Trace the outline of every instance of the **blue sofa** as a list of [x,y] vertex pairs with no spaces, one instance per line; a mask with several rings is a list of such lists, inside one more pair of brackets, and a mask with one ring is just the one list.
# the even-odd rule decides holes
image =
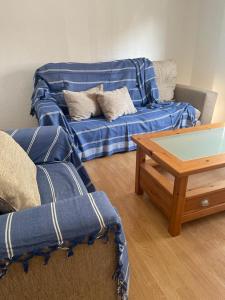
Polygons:
[[[134,134],[186,127],[195,125],[195,108],[186,102],[159,102],[159,94],[157,86],[153,64],[151,61],[145,58],[138,58],[136,59],[128,59],[102,63],[53,63],[47,64],[38,69],[35,74],[34,90],[32,98],[32,108],[31,113],[36,115],[40,125],[60,125],[69,133],[73,142],[77,148],[80,156],[83,161],[119,152],[130,151],[137,148],[130,138]],[[81,121],[74,121],[70,119],[63,95],[63,90],[80,91],[86,90],[101,83],[104,85],[104,90],[111,90],[127,86],[132,100],[137,109],[137,113],[131,115],[123,116],[112,122],[109,122],[102,116]]]
[[[66,132],[60,126],[44,126],[44,127],[21,129],[7,131],[20,145],[28,154],[37,167],[37,181],[41,199],[41,206],[7,214],[0,215],[0,287],[2,299],[14,299],[16,291],[19,288],[21,299],[117,299],[117,290],[121,299],[127,299],[129,272],[129,268],[126,243],[119,215],[112,206],[106,195],[102,192],[96,192],[93,185],[76,152]],[[17,267],[18,263],[22,263],[25,273],[31,265],[31,270],[25,277]],[[75,260],[65,261],[65,251],[71,257],[76,246]],[[41,262],[36,259],[41,257],[46,265],[48,261],[52,257],[47,267],[43,267]],[[57,253],[63,249],[63,255]],[[112,279],[113,272],[116,282]],[[96,286],[102,287],[96,290]],[[111,240],[106,244],[107,239]],[[57,298],[55,294],[57,290]]]

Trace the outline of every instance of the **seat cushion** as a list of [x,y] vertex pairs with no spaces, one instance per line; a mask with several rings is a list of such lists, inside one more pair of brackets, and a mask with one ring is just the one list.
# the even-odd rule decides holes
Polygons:
[[70,125],[74,135],[74,140],[76,145],[80,152],[80,155],[83,161],[120,152],[135,150],[136,146],[131,139],[131,136],[135,134],[171,129],[175,128],[186,127],[186,118],[189,113],[187,104],[173,102],[164,108],[154,108],[150,109],[145,107],[141,108],[137,108],[137,113],[120,117],[112,122],[108,122],[104,117],[93,118],[88,120],[84,120],[80,122],[75,122],[68,119]]
[[37,165],[37,179],[39,191],[41,199],[41,204],[44,204],[52,202],[59,201],[87,193],[87,190],[82,181],[73,164],[69,162],[60,162],[56,163]]

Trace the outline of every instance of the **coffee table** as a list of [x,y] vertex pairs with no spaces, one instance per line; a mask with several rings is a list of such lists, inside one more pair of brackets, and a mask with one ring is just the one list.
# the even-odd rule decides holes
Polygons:
[[[169,226],[168,231],[172,236],[176,236],[180,234],[182,223],[225,210],[225,176],[217,177],[215,182],[209,182],[205,185],[204,174],[212,172],[217,169],[225,167],[225,123],[198,126],[189,128],[132,136],[132,140],[137,144],[136,161],[136,177],[135,190],[137,194],[147,193],[154,204],[156,204],[167,217],[169,221]],[[201,183],[200,187],[194,188],[187,186],[191,176],[195,176],[195,180]]]

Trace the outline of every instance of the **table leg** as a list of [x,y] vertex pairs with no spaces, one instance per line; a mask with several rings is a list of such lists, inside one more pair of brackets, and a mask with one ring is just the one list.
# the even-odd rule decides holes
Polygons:
[[135,186],[135,192],[140,195],[141,194],[143,194],[143,191],[140,185],[140,168],[141,164],[145,161],[145,154],[142,148],[138,146],[137,148],[136,155],[136,169]]
[[185,202],[185,198],[187,186],[188,178],[187,176],[183,177],[179,177],[181,178],[176,177],[175,180],[174,184],[173,197],[171,211],[171,215],[169,221],[169,227],[168,231],[172,236],[176,236],[180,234],[181,228],[181,220],[183,215]]

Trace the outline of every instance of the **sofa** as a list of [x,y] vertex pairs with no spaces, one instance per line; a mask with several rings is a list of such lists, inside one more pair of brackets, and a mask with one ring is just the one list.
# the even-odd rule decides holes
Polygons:
[[[198,123],[210,123],[212,119],[217,94],[213,92],[182,85],[176,85],[176,65],[173,61],[157,62],[153,62],[146,58],[138,58],[134,59],[128,59],[99,63],[50,63],[41,67],[35,72],[34,81],[34,91],[32,97],[32,102],[31,113],[37,117],[39,124],[43,126],[50,125],[59,125],[63,127],[70,136],[72,141],[77,148],[79,156],[83,161],[120,152],[135,150],[136,146],[131,139],[131,135],[143,133],[152,132],[194,126]],[[102,83],[106,92],[126,86],[137,112],[133,114],[122,116],[111,122],[108,121],[102,116],[91,118],[87,120],[75,121],[70,118],[63,94],[63,90],[76,91],[84,91],[97,85]]]
[[1,299],[83,299],[87,300],[106,299],[127,299],[129,275],[129,267],[126,242],[120,218],[107,197],[104,193],[96,191],[74,148],[68,135],[61,126],[45,126],[42,127],[12,130],[7,131],[14,139],[27,153],[37,167],[37,180],[41,201],[41,206],[30,208],[15,212],[0,215],[0,281]]

